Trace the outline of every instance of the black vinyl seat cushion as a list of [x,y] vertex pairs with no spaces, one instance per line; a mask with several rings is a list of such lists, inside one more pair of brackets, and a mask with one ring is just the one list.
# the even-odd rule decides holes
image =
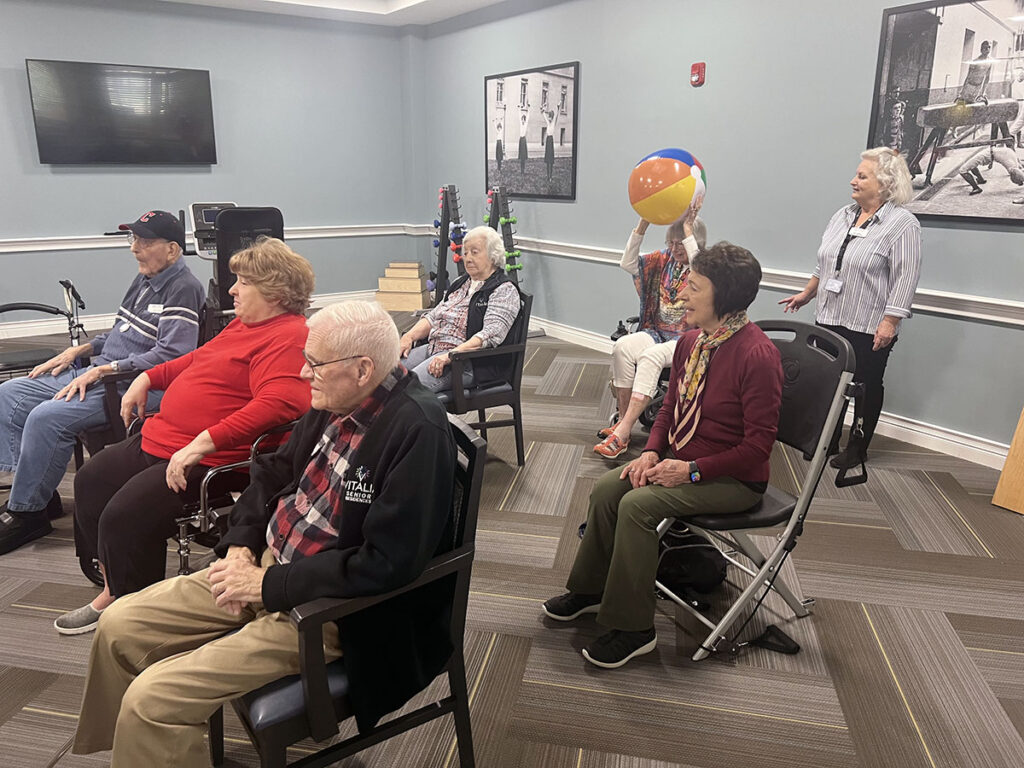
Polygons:
[[[241,697],[249,716],[251,729],[256,732],[292,719],[305,716],[305,703],[301,675],[295,674],[279,679]],[[340,720],[352,716],[346,704],[349,687],[349,680],[343,658],[339,658],[326,666],[329,691]]]
[[727,530],[770,527],[784,523],[791,517],[797,498],[770,485],[761,500],[748,510],[738,513],[700,515],[687,518],[686,522],[707,530]]

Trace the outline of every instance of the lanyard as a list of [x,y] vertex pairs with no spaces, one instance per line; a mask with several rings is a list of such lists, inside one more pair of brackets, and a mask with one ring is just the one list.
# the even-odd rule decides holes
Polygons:
[[[854,237],[853,232],[855,226],[851,225],[838,253],[835,269],[835,274],[838,275],[842,268],[845,253],[848,245]],[[864,222],[860,229],[866,229],[875,219],[877,212]]]

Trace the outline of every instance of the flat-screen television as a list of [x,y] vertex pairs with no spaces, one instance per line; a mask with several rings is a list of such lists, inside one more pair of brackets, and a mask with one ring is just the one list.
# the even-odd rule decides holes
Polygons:
[[49,164],[216,164],[216,153],[209,71],[204,70],[28,59],[26,63],[40,162]]

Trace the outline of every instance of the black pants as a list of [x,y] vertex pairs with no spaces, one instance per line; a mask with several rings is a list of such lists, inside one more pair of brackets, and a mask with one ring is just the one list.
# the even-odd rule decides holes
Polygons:
[[856,355],[856,367],[853,380],[864,383],[864,396],[855,403],[854,419],[863,418],[864,439],[861,450],[866,451],[876,428],[882,408],[884,394],[883,377],[889,356],[898,339],[894,338],[889,345],[876,351],[873,350],[874,334],[855,332],[844,327],[817,323],[822,327],[832,331],[849,341]]
[[[176,519],[183,516],[183,505],[197,500],[202,479],[209,467],[199,465],[188,472],[186,490],[180,494],[168,488],[165,477],[168,461],[143,452],[140,434],[116,444],[108,446],[87,461],[75,476],[75,532],[76,552],[79,558],[95,557],[103,564],[111,594],[117,597],[134,592],[165,578],[167,540],[177,532]],[[222,489],[211,489],[215,494]]]

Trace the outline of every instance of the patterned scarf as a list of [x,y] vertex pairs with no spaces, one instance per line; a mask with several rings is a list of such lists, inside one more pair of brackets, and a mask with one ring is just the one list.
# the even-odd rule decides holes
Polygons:
[[712,352],[724,343],[749,322],[746,312],[741,311],[727,317],[721,326],[710,336],[703,330],[697,337],[687,361],[678,390],[678,398],[674,406],[673,425],[668,436],[670,444],[677,453],[688,443],[696,431],[701,415],[701,407],[708,368]]

